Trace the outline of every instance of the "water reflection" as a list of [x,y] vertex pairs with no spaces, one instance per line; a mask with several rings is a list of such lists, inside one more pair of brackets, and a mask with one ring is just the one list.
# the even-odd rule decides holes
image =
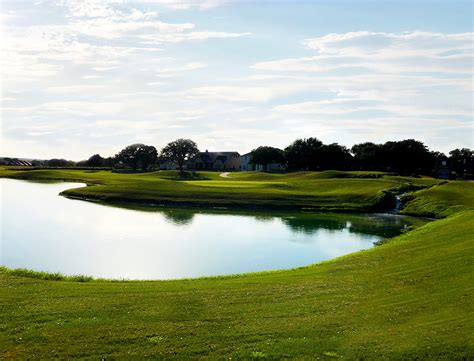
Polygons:
[[404,227],[419,221],[407,217],[337,214],[322,214],[287,212],[241,211],[225,211],[213,209],[178,209],[137,206],[105,206],[100,204],[67,199],[58,195],[60,191],[83,184],[39,184],[22,181],[2,179],[1,183],[2,222],[0,264],[15,268],[20,267],[67,274],[87,274],[95,277],[141,279],[168,279],[227,274],[296,267],[332,258],[362,249],[371,248],[376,241],[394,235]]
[[174,209],[170,210],[162,210],[162,213],[167,221],[174,225],[179,226],[183,226],[192,224],[192,223],[195,213],[184,210],[179,210]]
[[394,237],[400,234],[407,225],[420,225],[426,221],[397,215],[379,214],[362,215],[336,214],[330,214],[308,215],[303,214],[296,217],[282,217],[282,221],[295,232],[301,232],[309,235],[314,234],[321,229],[336,231],[346,230],[350,233],[372,235],[384,238],[389,238]]
[[372,235],[384,238],[391,238],[401,234],[406,227],[411,226],[419,226],[427,222],[423,219],[385,213],[371,214],[329,213],[283,211],[255,210],[241,210],[217,208],[179,208],[126,204],[108,204],[103,206],[112,207],[116,207],[138,211],[158,213],[163,214],[166,219],[172,224],[178,226],[184,226],[192,224],[195,215],[223,215],[230,216],[251,217],[256,221],[264,223],[271,223],[277,221],[281,222],[294,232],[313,235],[322,229],[330,231],[339,231],[346,230],[350,233]]

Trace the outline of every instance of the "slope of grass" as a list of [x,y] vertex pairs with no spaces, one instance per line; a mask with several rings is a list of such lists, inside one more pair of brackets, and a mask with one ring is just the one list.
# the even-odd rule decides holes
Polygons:
[[472,358],[474,354],[472,339],[473,326],[472,299],[473,211],[467,211],[426,225],[376,248],[320,264],[295,270],[248,275],[237,277],[159,282],[92,282],[47,281],[0,270],[0,349],[4,358],[89,357],[93,358],[190,357],[274,358],[287,357],[328,358],[333,357],[378,359],[383,358]]
[[285,208],[307,208],[331,211],[366,211],[390,208],[392,199],[387,193],[399,189],[411,187],[415,184],[423,186],[439,182],[428,178],[406,178],[389,176],[379,172],[341,172],[337,171],[313,172],[304,172],[285,174],[256,173],[250,172],[232,173],[230,178],[220,177],[218,173],[212,172],[187,173],[186,177],[180,177],[177,171],[163,171],[148,173],[119,174],[108,171],[59,170],[20,170],[0,169],[0,177],[6,177],[35,180],[47,179],[80,181],[90,185],[65,191],[64,196],[110,202],[134,202],[154,204],[240,207]]
[[429,188],[418,191],[414,194],[410,194],[407,198],[409,202],[402,212],[404,214],[411,214],[437,218],[445,217],[464,209],[474,209],[474,182],[469,182],[459,181],[457,182],[444,182]]

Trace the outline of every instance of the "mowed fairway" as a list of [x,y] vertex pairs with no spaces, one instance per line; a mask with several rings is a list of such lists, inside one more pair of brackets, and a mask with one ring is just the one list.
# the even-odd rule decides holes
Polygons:
[[[385,176],[381,178],[343,178],[321,173],[301,173],[290,175],[239,174],[237,179],[217,178],[219,174],[201,174],[206,180],[182,181],[160,178],[158,173],[135,175],[121,175],[105,172],[89,173],[81,171],[33,171],[10,173],[1,174],[15,177],[76,179],[100,185],[80,189],[104,188],[122,195],[130,185],[133,196],[139,195],[140,183],[147,197],[170,196],[175,183],[188,197],[200,191],[215,201],[214,195],[271,200],[281,193],[296,203],[298,199],[341,201],[348,205],[363,203],[367,205],[383,190],[420,186],[433,186],[414,193],[404,211],[414,214],[426,214],[428,208],[433,216],[446,218],[434,221],[385,242],[380,246],[326,262],[293,270],[195,280],[114,282],[108,281],[75,282],[67,278],[55,281],[46,278],[62,278],[40,273],[2,269],[0,273],[0,355],[4,358],[145,358],[193,358],[274,359],[278,358],[327,359],[384,359],[472,359],[474,355],[473,278],[474,184],[466,182],[439,182],[435,180]],[[199,182],[218,182],[215,187],[193,184]],[[239,187],[237,180],[253,184]],[[283,189],[294,185],[296,190]]]
[[229,178],[220,177],[218,173],[213,172],[187,173],[185,177],[180,177],[179,173],[174,171],[161,171],[149,173],[121,174],[103,171],[55,170],[0,170],[0,176],[15,178],[37,180],[45,179],[82,181],[90,185],[86,187],[73,189],[63,192],[65,196],[113,202],[133,202],[157,204],[239,207],[244,208],[307,208],[319,210],[348,211],[368,211],[388,208],[391,198],[385,193],[413,186],[433,185],[439,182],[428,178],[407,178],[388,176],[374,172],[341,172],[329,171],[317,173],[311,172],[303,172],[288,174],[275,174],[244,172],[231,174]]

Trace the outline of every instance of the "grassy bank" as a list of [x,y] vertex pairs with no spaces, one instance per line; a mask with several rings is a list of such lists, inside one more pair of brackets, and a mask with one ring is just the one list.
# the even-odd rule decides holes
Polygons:
[[[449,182],[416,192],[405,208],[405,212],[446,218],[429,223],[372,249],[300,269],[220,278],[172,281],[109,282],[71,279],[48,280],[46,275],[0,269],[0,355],[4,358],[49,358],[53,357],[128,358],[154,357],[159,358],[269,358],[296,357],[300,358],[433,359],[473,359],[474,353],[473,286],[474,183]],[[281,182],[287,176],[287,183],[314,182],[306,192],[316,192],[324,179],[352,182],[379,181],[376,192],[414,185],[432,185],[438,182],[427,179],[406,179],[395,177],[348,179],[320,173],[291,175],[240,174],[239,182]],[[109,181],[100,173],[91,173],[91,179],[74,179],[111,187],[112,178],[122,176],[108,173]],[[349,197],[337,182],[331,200]],[[203,182],[236,182],[236,179],[222,180],[210,173]],[[156,173],[131,177],[156,177]],[[351,195],[365,193],[358,187]],[[367,196],[359,196],[361,200],[369,203]],[[177,182],[172,180],[157,180],[153,182]],[[208,189],[208,185],[196,186]]]
[[68,197],[109,202],[132,202],[181,206],[212,206],[242,208],[314,209],[328,211],[370,211],[388,209],[393,205],[393,198],[388,194],[408,188],[430,186],[440,182],[430,178],[417,178],[397,177],[375,172],[342,172],[334,171],[281,174],[254,173],[248,172],[232,173],[230,178],[219,177],[219,173],[212,172],[188,173],[184,178],[174,171],[163,171],[148,173],[119,174],[108,171],[0,169],[0,177],[5,177],[34,180],[72,180],[86,183],[90,186],[66,190],[63,194]]

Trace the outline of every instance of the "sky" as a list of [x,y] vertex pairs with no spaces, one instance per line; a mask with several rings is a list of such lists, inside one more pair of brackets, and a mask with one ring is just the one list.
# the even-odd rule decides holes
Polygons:
[[376,1],[358,0],[297,1],[156,0],[1,0],[1,122],[0,155],[42,159],[58,157],[76,160],[86,159],[93,154],[112,156],[128,144],[141,143],[153,145],[159,150],[169,142],[178,138],[192,138],[202,150],[238,151],[243,154],[262,144],[283,148],[298,138],[317,137],[325,143],[337,142],[348,147],[366,141],[377,143],[412,138],[423,141],[430,149],[446,152],[459,147],[474,148],[473,107],[473,6],[471,1],[444,0]]

